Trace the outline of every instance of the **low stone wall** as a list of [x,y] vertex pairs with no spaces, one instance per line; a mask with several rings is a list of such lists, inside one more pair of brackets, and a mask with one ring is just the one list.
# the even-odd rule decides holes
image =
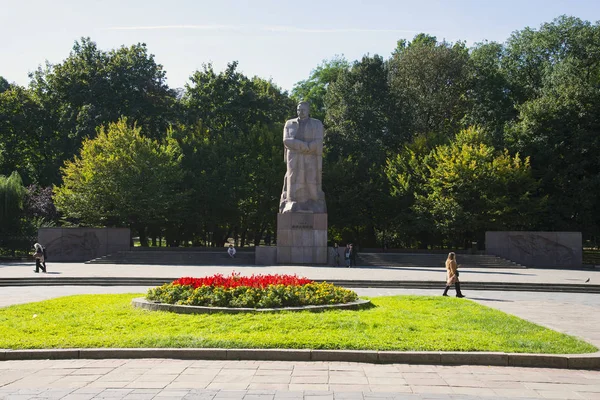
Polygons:
[[130,249],[130,229],[126,228],[42,228],[38,230],[38,242],[46,247],[49,261],[68,261],[79,262],[86,261],[120,251],[125,251]]
[[319,312],[332,309],[336,309],[357,310],[371,306],[370,300],[363,299],[359,299],[353,302],[338,304],[312,305],[293,307],[269,308],[241,308],[219,307],[196,306],[173,304],[158,303],[146,300],[145,298],[136,298],[132,300],[133,307],[141,308],[153,311],[167,311],[182,314],[202,314],[225,313],[229,314],[250,313],[259,313],[294,312],[306,311]]
[[546,232],[524,231],[487,231],[486,236],[486,253],[504,258],[528,267],[567,267],[576,268],[582,266],[582,237],[581,232]]

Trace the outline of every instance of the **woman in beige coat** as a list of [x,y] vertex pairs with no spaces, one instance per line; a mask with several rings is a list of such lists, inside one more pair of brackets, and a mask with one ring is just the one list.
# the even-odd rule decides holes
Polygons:
[[456,297],[462,298],[464,297],[461,291],[460,286],[458,268],[456,261],[456,256],[454,252],[450,252],[446,261],[445,265],[447,272],[447,279],[446,286],[444,291],[443,296],[448,296],[447,293],[453,283],[455,285],[456,293]]

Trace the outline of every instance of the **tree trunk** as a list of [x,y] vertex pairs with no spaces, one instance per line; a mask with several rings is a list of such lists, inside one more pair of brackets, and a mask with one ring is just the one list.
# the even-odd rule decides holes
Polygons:
[[146,234],[146,226],[140,224],[136,226],[138,233],[141,247],[148,247],[149,245],[148,238]]
[[241,243],[240,247],[244,247],[246,243],[246,239],[247,229],[244,229],[241,236]]

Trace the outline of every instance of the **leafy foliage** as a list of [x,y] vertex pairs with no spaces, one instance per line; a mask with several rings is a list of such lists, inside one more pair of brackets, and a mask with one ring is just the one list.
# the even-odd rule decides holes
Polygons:
[[[237,63],[230,63],[225,71],[217,74],[211,65],[205,65],[203,71],[196,71],[191,78],[192,83],[186,86],[183,102],[188,123],[176,133],[184,153],[183,165],[192,195],[189,208],[194,226],[185,226],[184,231],[193,232],[187,239],[196,242],[202,241],[219,247],[230,237],[242,236],[244,244],[247,236],[257,244],[264,233],[275,230],[275,217],[285,169],[281,139],[281,127],[294,108],[293,102],[277,87],[270,82],[257,78],[250,79],[237,71]],[[199,202],[203,207],[196,207]]]
[[86,139],[82,146],[80,156],[71,161],[66,162],[63,171],[63,185],[55,187],[55,204],[65,217],[89,225],[111,225],[136,227],[143,237],[144,227],[154,224],[168,224],[177,218],[180,205],[185,199],[186,193],[180,189],[183,173],[180,168],[181,151],[176,141],[168,138],[163,143],[141,136],[141,128],[127,124],[127,118],[98,129],[96,139]]
[[[27,89],[0,78],[0,174],[19,173],[26,186],[59,187],[57,204],[69,224],[132,225],[147,245],[146,236],[165,239],[169,245],[221,245],[232,236],[241,244],[271,242],[285,167],[282,157],[281,128],[286,119],[294,116],[294,102],[301,99],[313,103],[312,116],[323,120],[326,125],[323,186],[329,209],[329,237],[334,241],[351,241],[363,247],[382,246],[431,247],[457,245],[483,236],[485,229],[581,230],[585,240],[600,244],[600,215],[595,211],[600,200],[600,145],[598,141],[600,97],[600,25],[564,15],[535,29],[528,27],[513,33],[505,43],[483,42],[468,50],[463,42],[449,43],[423,32],[410,40],[400,40],[389,58],[366,56],[352,63],[339,56],[322,62],[288,94],[271,81],[242,74],[234,61],[219,73],[209,64],[192,73],[186,89],[171,90],[166,83],[165,72],[143,43],[104,52],[89,37],[77,41],[67,59],[55,65],[47,64],[33,73]],[[89,171],[79,177],[63,163],[74,158],[99,133],[98,127],[116,123],[123,115],[164,150],[134,157],[123,151],[113,160],[93,152],[88,155],[101,161],[103,179],[92,181],[93,164],[70,160]],[[19,221],[21,234],[56,220],[46,189],[29,193]],[[139,182],[166,183],[165,170],[174,173],[175,181],[166,184],[163,198]],[[165,168],[149,163],[162,162],[162,151],[179,160]],[[67,193],[73,182],[95,188],[89,192]],[[138,165],[138,170],[126,171],[110,165]],[[145,177],[147,171],[163,171]]]
[[358,297],[355,293],[347,289],[337,287],[329,283],[308,283],[300,285],[270,284],[264,287],[242,286],[228,287],[203,285],[194,289],[192,285],[167,284],[150,290],[147,295],[148,300],[171,304],[217,307],[240,308],[268,308],[291,307],[313,305],[341,304],[355,301]]
[[24,222],[23,217],[23,210],[26,191],[21,178],[19,174],[15,171],[9,176],[0,175],[0,250],[7,249],[12,250],[13,254],[16,249],[21,249],[28,248],[30,240],[27,236],[27,226]]
[[365,57],[359,62],[354,63],[350,70],[341,72],[336,82],[330,86],[326,99],[327,113],[326,122],[329,127],[325,139],[326,152],[324,157],[323,184],[327,199],[332,230],[341,232],[339,239],[354,240],[361,238],[361,245],[375,245],[375,226],[381,226],[388,218],[389,200],[387,182],[382,168],[385,163],[387,150],[394,147],[399,139],[392,130],[388,85],[384,60],[380,56]]
[[175,121],[176,112],[175,93],[166,86],[165,72],[148,52],[144,43],[108,51],[100,50],[90,38],[83,38],[76,42],[68,58],[59,64],[53,65],[47,63],[44,68],[40,68],[31,75],[30,92],[44,110],[43,117],[46,137],[42,147],[53,152],[48,155],[52,168],[45,175],[38,178],[37,182],[46,185],[60,183],[59,168],[65,160],[71,159],[79,150],[85,138],[95,138],[97,126],[115,122],[123,115],[136,122],[144,131],[146,136],[156,139],[163,138],[170,124]]
[[202,278],[192,278],[188,277],[180,278],[170,283],[149,290],[147,296],[148,300],[172,304],[218,307],[226,307],[267,308],[348,303],[357,299],[356,293],[327,283],[316,283],[306,278],[300,278],[294,275],[253,275],[249,277],[241,276],[233,272],[228,278],[220,274]]
[[[423,218],[431,221],[431,227],[448,239],[450,245],[467,245],[472,240],[482,241],[485,230],[521,230],[534,225],[536,215],[540,208],[540,201],[533,196],[536,191],[536,183],[532,175],[528,158],[522,159],[518,154],[511,156],[508,151],[498,152],[489,144],[481,131],[471,128],[460,132],[450,144],[437,147],[421,160],[425,168],[412,170],[422,174],[415,179],[422,183],[412,188],[415,192],[415,202],[412,209]],[[402,169],[404,160],[399,159],[389,165],[388,172],[398,192],[406,191],[407,183],[411,178],[407,173],[393,175]]]
[[343,56],[335,56],[333,59],[324,61],[312,71],[310,77],[295,84],[292,92],[292,96],[297,102],[304,101],[308,101],[311,106],[311,116],[322,121],[325,121],[326,112],[325,99],[329,86],[337,81],[338,77],[341,73],[350,69],[351,65]]

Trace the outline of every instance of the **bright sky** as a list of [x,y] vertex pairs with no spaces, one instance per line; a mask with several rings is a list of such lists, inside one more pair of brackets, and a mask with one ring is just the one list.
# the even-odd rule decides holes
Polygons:
[[451,42],[464,39],[470,45],[485,40],[504,42],[512,32],[528,26],[536,29],[563,13],[593,22],[600,20],[600,0],[590,0],[319,0],[290,1],[283,0],[0,0],[0,76],[21,85],[28,85],[28,74],[46,61],[59,64],[68,56],[75,40],[89,36],[103,51],[140,42],[146,44],[158,63],[165,67],[170,88],[183,87],[191,74],[205,63],[212,62],[216,70],[221,71],[230,61],[239,60],[239,70],[250,77],[255,75],[272,80],[283,89],[290,90],[296,82],[308,78],[311,71],[325,59],[341,54],[351,61],[361,58],[365,54],[378,54],[387,58],[395,47],[398,39],[411,39],[419,32],[428,33]]

